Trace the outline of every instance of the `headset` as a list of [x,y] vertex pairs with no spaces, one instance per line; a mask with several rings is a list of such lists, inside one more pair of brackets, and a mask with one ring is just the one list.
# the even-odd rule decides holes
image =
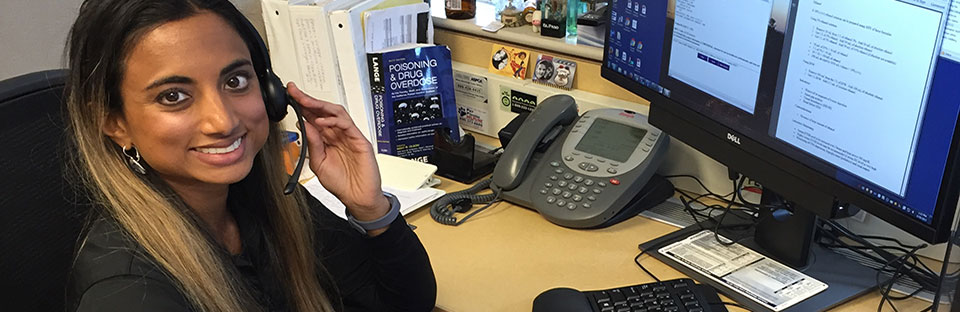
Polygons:
[[[308,146],[307,137],[302,133],[305,127],[300,104],[290,97],[280,78],[273,72],[266,45],[256,29],[250,22],[233,4],[228,3],[234,15],[231,17],[240,35],[250,50],[252,61],[259,83],[268,118],[272,122],[279,122],[287,115],[286,105],[292,106],[297,117],[297,123],[300,129],[300,136],[304,147]],[[289,195],[294,191],[305,161],[306,149],[301,149],[297,164],[284,189],[284,194]]]

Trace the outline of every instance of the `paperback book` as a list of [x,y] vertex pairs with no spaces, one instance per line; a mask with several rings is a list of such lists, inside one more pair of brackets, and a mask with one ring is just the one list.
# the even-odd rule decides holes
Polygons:
[[426,162],[433,149],[433,137],[435,129],[443,127],[451,129],[458,129],[458,121],[450,50],[445,46],[417,45],[404,45],[393,49],[367,54],[368,60],[372,99],[375,122],[375,133],[378,152]]

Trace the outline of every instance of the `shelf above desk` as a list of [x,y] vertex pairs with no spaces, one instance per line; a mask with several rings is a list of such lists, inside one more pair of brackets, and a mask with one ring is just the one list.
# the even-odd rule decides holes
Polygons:
[[495,6],[489,2],[483,1],[477,1],[477,10],[475,18],[463,20],[446,19],[443,0],[431,0],[431,13],[435,27],[499,41],[536,48],[562,54],[572,55],[598,62],[602,62],[603,54],[602,48],[576,44],[576,38],[558,38],[546,37],[534,32],[529,24],[519,27],[505,27],[495,33],[487,32],[480,28],[495,20]]

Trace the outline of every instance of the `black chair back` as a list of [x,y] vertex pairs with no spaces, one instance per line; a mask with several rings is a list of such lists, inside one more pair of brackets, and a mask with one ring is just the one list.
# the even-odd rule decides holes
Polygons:
[[28,74],[0,81],[0,301],[5,311],[63,311],[65,307],[66,284],[76,246],[90,202],[65,175],[66,143],[64,115],[64,91],[65,70],[52,70]]

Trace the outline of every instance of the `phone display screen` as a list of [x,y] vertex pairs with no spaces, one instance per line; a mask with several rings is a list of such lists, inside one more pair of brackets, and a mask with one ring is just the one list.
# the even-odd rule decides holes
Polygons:
[[645,129],[633,127],[623,124],[603,119],[597,118],[584,135],[580,142],[576,145],[575,149],[584,152],[619,162],[624,162],[628,160],[647,132]]

